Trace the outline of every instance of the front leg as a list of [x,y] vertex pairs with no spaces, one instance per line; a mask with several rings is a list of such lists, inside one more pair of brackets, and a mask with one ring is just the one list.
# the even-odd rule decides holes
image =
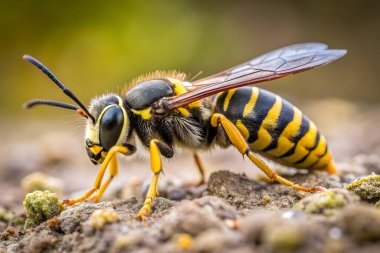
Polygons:
[[162,170],[162,166],[161,155],[162,154],[169,158],[173,156],[173,149],[166,144],[156,139],[152,139],[150,142],[150,153],[151,169],[154,174],[150,185],[143,205],[139,212],[137,213],[136,218],[142,220],[151,213],[151,207],[155,198],[159,195],[158,190],[158,179],[159,175]]
[[[124,155],[131,155],[135,150],[134,146],[129,145],[127,146],[115,146],[110,149],[103,163],[96,179],[93,187],[82,196],[78,198],[70,200],[64,200],[62,204],[71,205],[76,203],[81,202],[87,199],[92,200],[90,201],[98,202],[111,181],[117,175],[118,167],[117,158],[115,154],[120,153]],[[103,178],[106,171],[107,167],[109,167],[110,176],[106,182],[102,185]],[[99,191],[94,197],[90,198],[91,195],[97,191],[98,189]]]

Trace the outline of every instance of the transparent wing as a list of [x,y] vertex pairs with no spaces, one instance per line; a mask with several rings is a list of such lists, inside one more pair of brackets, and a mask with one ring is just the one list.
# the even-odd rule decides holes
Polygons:
[[230,89],[267,81],[280,78],[308,70],[320,66],[327,64],[341,57],[346,54],[346,50],[340,49],[328,49],[326,44],[319,43],[305,43],[301,44],[295,44],[272,51],[249,61],[212,76],[201,79],[194,82],[187,93],[174,97],[165,99],[165,103],[168,109],[174,109],[180,107],[198,100]]

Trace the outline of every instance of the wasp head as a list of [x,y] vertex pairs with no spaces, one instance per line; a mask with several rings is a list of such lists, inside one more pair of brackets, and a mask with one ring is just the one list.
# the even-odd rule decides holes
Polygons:
[[91,102],[89,111],[95,117],[95,123],[88,121],[86,129],[86,147],[87,153],[91,161],[95,164],[101,164],[104,160],[108,152],[113,146],[122,144],[128,135],[129,131],[129,120],[128,115],[123,105],[122,99],[118,96],[114,94],[109,94],[93,99]]

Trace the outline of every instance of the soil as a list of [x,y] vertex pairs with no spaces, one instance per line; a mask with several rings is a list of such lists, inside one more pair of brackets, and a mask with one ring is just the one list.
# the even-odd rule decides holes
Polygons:
[[[31,229],[23,229],[22,222],[18,224],[12,218],[0,219],[4,231],[1,235],[1,250],[9,252],[121,252],[125,251],[138,252],[315,252],[377,252],[380,245],[380,209],[371,204],[363,201],[353,192],[338,188],[318,193],[301,193],[278,184],[270,184],[249,179],[247,176],[226,171],[212,173],[208,185],[202,196],[192,199],[174,200],[158,197],[153,206],[153,214],[142,221],[136,220],[135,216],[143,201],[135,199],[107,201],[99,203],[83,202],[67,208],[63,212]],[[326,185],[342,185],[340,178],[320,172],[316,174],[293,176],[293,180],[304,179],[309,183],[320,182]],[[94,220],[100,218],[93,215],[96,210],[113,210],[116,218],[95,225]],[[372,192],[380,190],[371,188]]]

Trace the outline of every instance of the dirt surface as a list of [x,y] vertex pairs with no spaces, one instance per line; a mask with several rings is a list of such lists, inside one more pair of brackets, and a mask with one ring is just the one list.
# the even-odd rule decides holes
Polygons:
[[[0,222],[2,229],[0,250],[8,252],[120,252],[127,251],[142,252],[314,252],[377,252],[380,245],[380,209],[371,204],[361,200],[355,193],[344,189],[335,189],[317,193],[301,193],[281,185],[255,181],[245,176],[226,171],[221,171],[211,174],[207,189],[202,195],[191,200],[175,200],[159,197],[154,203],[152,215],[143,221],[136,220],[135,215],[142,205],[142,201],[135,198],[98,203],[84,202],[67,208],[58,216],[52,218],[31,229],[24,230],[21,223],[16,223],[14,218],[0,216]],[[323,172],[313,174],[303,175],[295,175],[291,178],[296,181],[301,180],[309,183],[335,187],[344,184],[338,176],[330,176]],[[113,210],[116,218],[96,225],[95,210]],[[379,188],[369,190],[379,192]],[[183,197],[192,198],[186,193]],[[172,187],[170,191],[179,191]]]
[[[0,252],[218,252],[359,252],[380,252],[380,189],[379,185],[380,165],[380,139],[376,136],[364,135],[380,125],[377,115],[380,110],[375,110],[361,119],[360,130],[351,127],[343,128],[345,135],[330,142],[337,151],[338,175],[330,175],[324,172],[310,172],[283,168],[276,165],[271,165],[283,176],[303,186],[324,186],[328,191],[313,193],[299,192],[285,186],[264,180],[262,176],[250,174],[225,153],[216,154],[210,163],[212,168],[207,185],[196,187],[184,186],[184,182],[175,180],[182,177],[191,182],[196,182],[197,178],[192,162],[188,157],[175,168],[166,170],[159,185],[160,195],[154,202],[152,215],[141,221],[136,220],[135,215],[141,207],[150,177],[140,169],[149,165],[145,160],[128,161],[131,175],[144,175],[141,177],[129,177],[127,181],[116,181],[102,203],[82,202],[66,208],[58,215],[25,229],[26,215],[22,205],[27,191],[48,189],[56,192],[62,198],[81,195],[91,184],[97,172],[86,169],[88,161],[84,162],[76,148],[77,142],[73,141],[73,147],[67,154],[54,149],[54,144],[72,141],[67,135],[54,134],[32,142],[17,145],[25,150],[28,144],[28,159],[21,157],[12,160],[12,153],[0,161],[2,166],[0,190],[6,193],[0,196]],[[349,147],[347,136],[356,140]],[[31,173],[36,171],[44,173],[42,177]],[[195,176],[188,178],[186,172]],[[9,150],[18,150],[13,145]]]

